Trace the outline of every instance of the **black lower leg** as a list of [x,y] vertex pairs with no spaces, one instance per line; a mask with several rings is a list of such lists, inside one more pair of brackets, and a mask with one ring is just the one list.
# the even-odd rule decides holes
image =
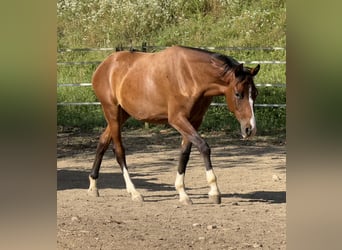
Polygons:
[[101,166],[102,158],[101,156],[96,156],[95,160],[94,161],[92,169],[90,175],[93,179],[98,179],[100,166]]
[[97,149],[95,158],[90,175],[93,179],[97,179],[99,175],[99,172],[103,157],[103,156],[107,149],[109,143],[105,143],[105,144],[100,142],[97,147]]
[[205,142],[203,147],[201,151],[201,154],[204,160],[205,166],[205,167],[207,171],[212,169],[211,156],[211,150],[208,144]]
[[124,168],[128,169],[127,167],[126,160],[125,149],[122,144],[121,140],[115,143],[114,144],[112,150],[115,156],[116,160],[120,167],[120,168],[122,172]]
[[185,174],[186,168],[187,163],[188,163],[192,146],[192,143],[188,142],[182,148],[180,155],[178,167],[178,173],[181,174]]
[[206,141],[199,137],[198,137],[193,140],[197,143],[196,144],[194,143],[198,149],[200,153],[203,158],[205,165],[206,170],[210,170],[212,169],[212,165],[210,156],[211,154],[211,150],[209,146]]

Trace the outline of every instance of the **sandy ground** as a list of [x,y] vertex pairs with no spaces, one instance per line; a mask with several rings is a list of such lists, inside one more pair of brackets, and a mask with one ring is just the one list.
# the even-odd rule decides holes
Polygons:
[[127,162],[132,179],[138,191],[144,196],[145,203],[133,202],[126,191],[122,175],[111,150],[106,151],[99,177],[100,197],[87,196],[88,177],[93,161],[99,133],[88,134],[74,133],[57,133],[57,249],[211,249],[286,249],[286,149],[283,141],[274,137],[257,137],[248,141],[242,141],[220,132],[202,135],[212,148],[212,161],[222,196],[222,203],[218,205],[210,203],[204,165],[198,151],[193,148],[187,170],[185,181],[186,189],[194,204],[189,206],[180,204],[174,186],[179,153],[180,137],[175,131],[166,129],[160,132],[128,131],[123,133],[127,156]]

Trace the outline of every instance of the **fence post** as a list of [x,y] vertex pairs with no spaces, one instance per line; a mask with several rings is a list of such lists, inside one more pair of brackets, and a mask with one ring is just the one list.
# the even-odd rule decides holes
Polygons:
[[123,47],[121,43],[120,45],[119,45],[115,48],[117,52],[118,51],[123,51]]
[[147,52],[147,44],[148,43],[144,42],[143,41],[142,46],[141,48],[143,49],[141,49],[143,53],[144,52]]

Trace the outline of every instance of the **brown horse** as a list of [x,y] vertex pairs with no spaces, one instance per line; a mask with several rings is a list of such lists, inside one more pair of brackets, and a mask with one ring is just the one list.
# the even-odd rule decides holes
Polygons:
[[232,58],[224,55],[189,47],[174,46],[157,53],[128,52],[128,51],[114,53],[102,62],[94,73],[92,81],[94,91],[101,104],[108,125],[100,137],[92,170],[89,177],[90,181],[89,193],[95,196],[99,195],[96,184],[102,159],[111,141],[113,141],[113,149],[116,159],[122,170],[127,190],[131,195],[133,200],[143,201],[143,197],[135,188],[127,169],[125,153],[121,137],[121,128],[125,121],[131,116],[139,120],[151,123],[169,124],[182,135],[181,151],[175,184],[175,188],[179,193],[180,202],[187,204],[192,203],[185,191],[184,178],[187,163],[189,159],[192,144],[196,146],[204,160],[208,185],[210,186],[209,196],[214,203],[221,203],[221,197],[213,170],[210,158],[210,147],[200,136],[197,131],[214,96],[224,95],[230,111],[234,113],[241,126],[242,137],[247,138],[254,135],[256,131],[256,125],[254,115],[254,104],[257,94],[253,79],[260,69],[260,65],[254,68],[245,67]]

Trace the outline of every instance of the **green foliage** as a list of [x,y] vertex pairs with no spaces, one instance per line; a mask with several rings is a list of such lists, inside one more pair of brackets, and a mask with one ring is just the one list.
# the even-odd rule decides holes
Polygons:
[[285,42],[285,20],[286,16],[285,1],[274,1],[270,0],[252,1],[222,0],[81,0],[57,0],[57,16],[58,48],[115,46],[121,43],[126,44],[130,41],[136,42],[146,41],[150,44],[159,45],[181,44],[195,46],[208,44],[218,46],[283,46]]
[[86,130],[91,130],[98,127],[106,127],[106,122],[102,113],[102,109],[98,106],[58,106],[57,111],[57,124],[62,127],[77,127]]
[[[268,108],[260,107],[255,107],[255,114],[258,132],[258,134],[272,134],[276,133],[284,134],[286,130],[286,109],[277,107],[266,107]],[[201,130],[206,131],[219,130],[223,130],[231,133],[240,134],[240,125],[232,113],[229,112],[226,106],[214,106],[210,107],[200,128]],[[215,102],[220,103],[224,103],[225,101],[223,97],[219,97]],[[286,103],[281,101],[273,101],[272,103]],[[268,101],[262,103],[270,103],[269,99]],[[256,103],[260,103],[260,100],[256,102]],[[268,92],[272,92],[269,89]],[[274,98],[278,98],[275,95]],[[282,95],[278,95],[279,97]]]
[[[68,0],[57,0],[57,25],[58,49],[69,48],[88,48],[126,46],[132,45],[139,48],[142,42],[146,41],[148,45],[167,46],[178,44],[190,46],[237,47],[285,47],[286,15],[285,1],[262,0],[258,1],[217,0]],[[57,113],[57,121],[59,126],[75,126],[86,129],[106,126],[100,106],[58,106]],[[266,108],[256,107],[256,116],[259,133],[276,133],[285,131],[286,109],[282,108]],[[210,107],[201,126],[201,130],[225,130],[229,132],[239,131],[239,124],[231,113],[224,107],[219,107]],[[90,82],[93,73],[97,66],[97,63],[82,65],[57,65],[57,83],[73,83]],[[216,51],[231,56],[240,61],[271,60],[286,60],[285,50],[266,51],[260,50]],[[58,102],[90,102],[97,101],[91,87],[67,87],[57,86]],[[286,83],[285,64],[262,64],[260,72],[255,79],[255,83]],[[58,62],[85,61],[91,61],[100,62],[112,52],[108,51],[76,51],[58,53]],[[259,87],[259,95],[256,103],[286,103],[286,89],[277,87]],[[129,118],[126,124],[125,128],[139,128],[144,127],[144,123]],[[217,97],[213,102],[225,102],[224,97]]]

